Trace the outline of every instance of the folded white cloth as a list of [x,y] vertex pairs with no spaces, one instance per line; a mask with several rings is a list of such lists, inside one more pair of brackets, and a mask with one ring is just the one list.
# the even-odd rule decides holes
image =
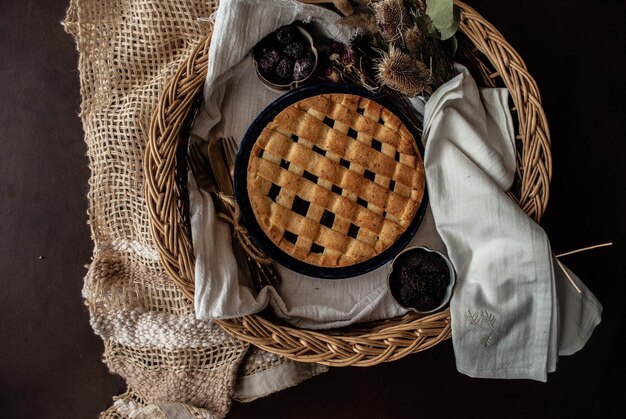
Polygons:
[[591,292],[576,278],[580,294],[568,280],[559,264],[554,264],[547,235],[505,194],[512,183],[515,165],[512,123],[501,119],[501,109],[508,106],[508,92],[503,89],[486,89],[479,93],[474,81],[465,68],[456,67],[460,74],[435,92],[426,105],[424,126],[426,175],[432,210],[437,230],[447,247],[449,255],[458,273],[458,280],[451,303],[452,331],[457,370],[471,376],[501,378],[526,378],[545,381],[547,373],[556,368],[557,353],[570,354],[582,347],[600,320],[601,307]]

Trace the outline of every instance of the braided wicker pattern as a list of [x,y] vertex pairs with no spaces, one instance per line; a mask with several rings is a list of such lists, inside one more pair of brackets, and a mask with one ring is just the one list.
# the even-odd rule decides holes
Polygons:
[[[177,166],[177,153],[181,126],[187,115],[193,98],[201,89],[206,73],[210,33],[201,42],[165,88],[153,116],[145,161],[146,195],[151,221],[151,228],[165,269],[187,297],[193,300],[194,286],[194,259],[183,202],[186,196]],[[451,333],[449,310],[424,317],[414,314],[379,322],[333,331],[317,332],[297,329],[258,315],[217,322],[230,334],[266,350],[302,362],[315,362],[333,366],[370,366],[399,359],[409,354],[427,349],[450,337]],[[521,58],[494,27],[468,6],[457,1],[462,13],[460,30],[463,34],[460,55],[467,57],[475,78],[486,86],[503,85],[510,91],[518,124],[518,182],[511,195],[528,215],[539,221],[547,205],[551,168],[549,132],[538,89]]]

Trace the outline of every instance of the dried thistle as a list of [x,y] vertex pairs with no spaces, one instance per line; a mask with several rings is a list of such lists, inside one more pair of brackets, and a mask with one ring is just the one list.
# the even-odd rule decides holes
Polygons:
[[425,49],[427,43],[426,36],[418,26],[415,25],[410,28],[403,34],[404,44],[407,50],[411,52],[417,52],[421,51]]
[[[374,91],[386,87],[410,96],[420,94],[429,95],[440,85],[451,78],[454,74],[451,60],[437,40],[431,37],[428,31],[429,19],[425,12],[425,0],[352,0],[357,4],[354,15],[342,19],[340,23],[359,28],[345,50],[334,51],[330,58],[332,68],[346,81],[352,82]],[[333,73],[331,79],[337,79],[337,74]]]
[[384,0],[379,2],[372,4],[375,18],[379,26],[381,35],[385,41],[391,41],[399,39],[404,31],[413,23],[409,12],[407,9],[403,0]]
[[383,59],[376,65],[377,75],[377,79],[383,84],[397,91],[405,94],[409,96],[414,96],[425,93],[430,94],[431,90],[429,84],[431,74],[431,70],[421,61],[404,52],[397,48],[391,47],[388,54],[384,55]]
[[362,31],[358,31],[351,39],[349,48],[352,53],[353,61],[356,69],[360,74],[361,84],[366,85],[371,85],[376,76],[375,62],[382,56],[384,50],[379,42],[380,38],[371,34]]

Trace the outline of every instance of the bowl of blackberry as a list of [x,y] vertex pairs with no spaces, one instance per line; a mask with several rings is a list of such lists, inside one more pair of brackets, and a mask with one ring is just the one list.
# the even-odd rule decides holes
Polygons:
[[253,48],[253,54],[257,75],[269,87],[278,90],[288,90],[296,88],[313,78],[318,62],[318,53],[311,36],[305,29],[295,23],[279,28],[264,38]]

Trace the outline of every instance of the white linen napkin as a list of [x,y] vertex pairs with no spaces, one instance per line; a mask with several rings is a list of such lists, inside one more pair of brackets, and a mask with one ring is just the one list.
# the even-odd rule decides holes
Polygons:
[[501,378],[526,378],[545,381],[547,373],[556,369],[557,353],[570,354],[582,347],[600,320],[601,307],[591,292],[576,278],[581,294],[568,281],[560,267],[554,263],[546,233],[524,213],[506,193],[512,182],[515,164],[512,121],[497,120],[504,115],[499,110],[508,106],[508,92],[504,89],[486,89],[479,92],[474,81],[465,68],[458,66],[459,75],[436,91],[426,105],[424,128],[426,176],[435,225],[445,244],[458,275],[458,281],[451,301],[452,331],[457,370],[471,376]]

